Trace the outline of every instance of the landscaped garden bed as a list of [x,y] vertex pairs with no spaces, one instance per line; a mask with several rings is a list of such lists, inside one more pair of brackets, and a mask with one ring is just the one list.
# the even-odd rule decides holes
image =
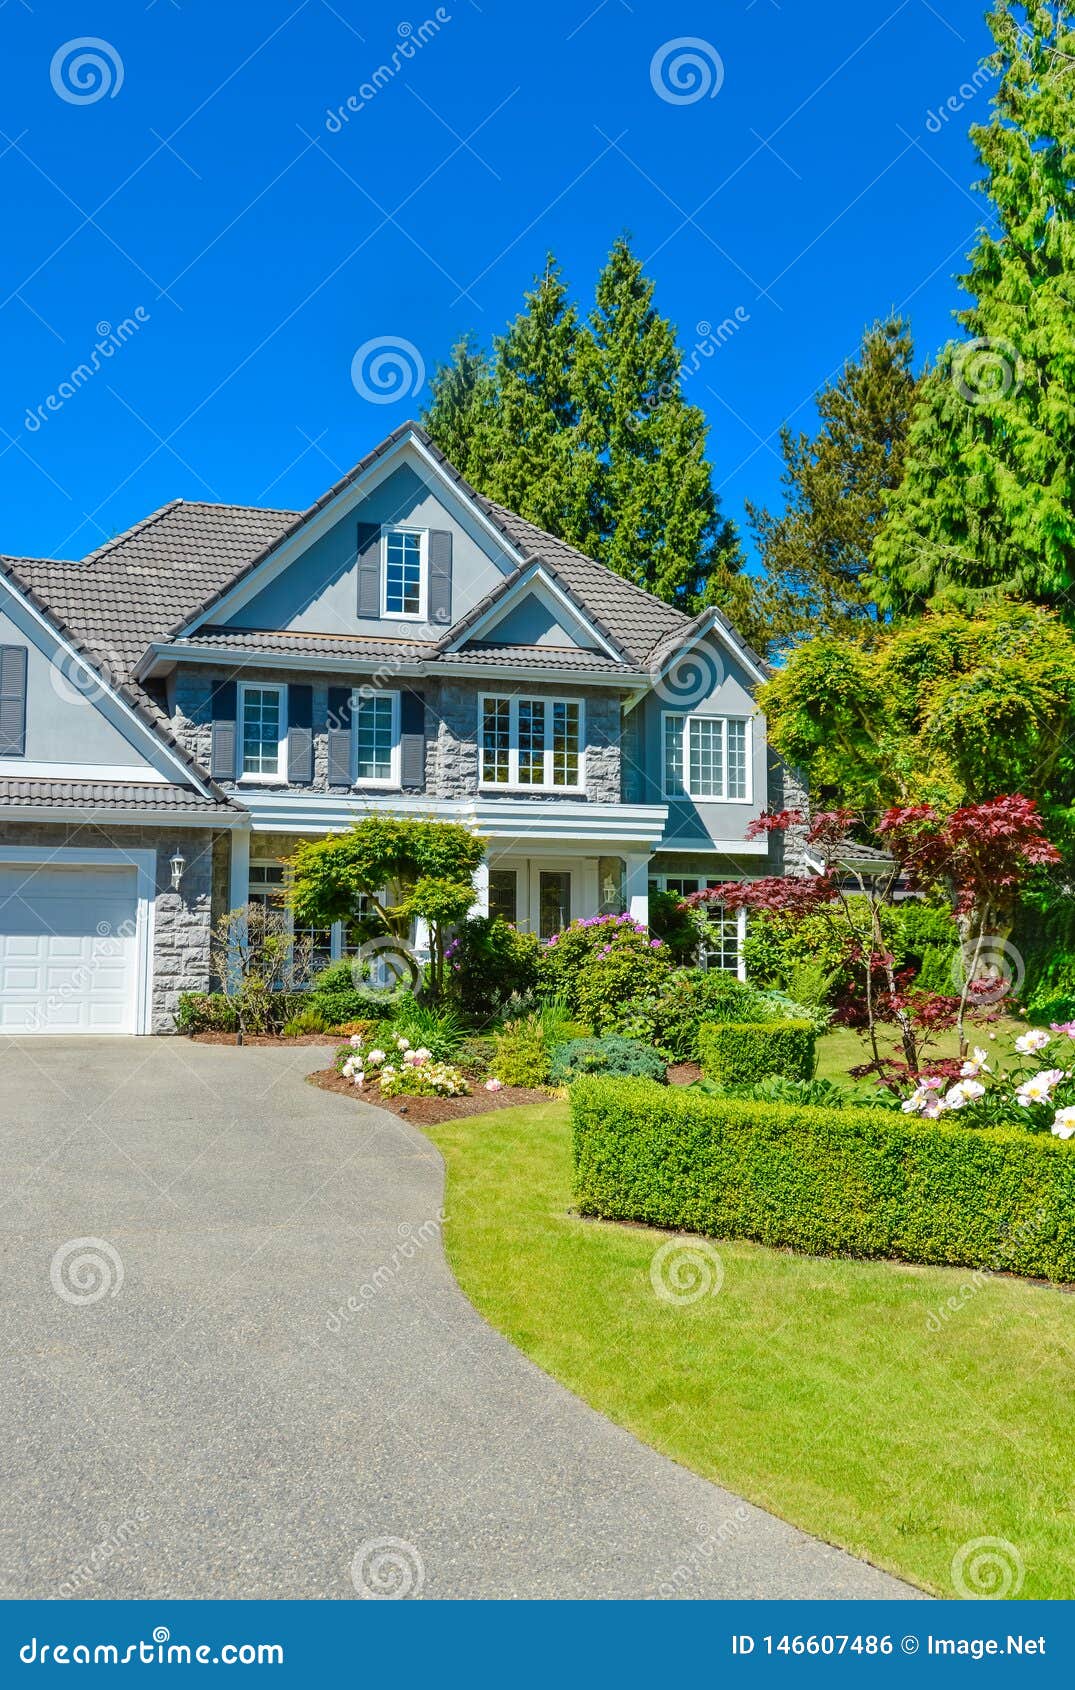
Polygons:
[[510,1085],[492,1093],[482,1086],[461,1096],[405,1096],[387,1097],[377,1092],[357,1092],[352,1082],[333,1069],[325,1069],[308,1075],[310,1084],[392,1112],[424,1126],[524,1105],[545,1104],[551,1100],[548,1089]]

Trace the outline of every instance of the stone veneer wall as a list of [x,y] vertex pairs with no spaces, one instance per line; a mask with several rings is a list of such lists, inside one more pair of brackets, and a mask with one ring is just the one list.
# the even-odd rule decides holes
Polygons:
[[[470,798],[478,793],[478,700],[483,692],[523,693],[527,696],[577,698],[584,702],[586,798],[596,802],[620,802],[620,696],[612,691],[527,683],[518,671],[506,670],[502,681],[384,679],[386,690],[411,687],[424,694],[426,705],[426,792],[434,798]],[[180,670],[175,679],[170,713],[172,730],[203,769],[209,769],[211,738],[211,688],[221,671]],[[329,685],[346,684],[340,676],[297,675],[284,669],[260,669],[249,674],[266,683],[286,684],[290,679],[313,687],[314,783],[294,789],[305,792],[327,789],[327,725]],[[544,791],[531,796],[546,801],[557,796]],[[527,798],[526,791],[511,790],[511,799]],[[235,783],[224,782],[225,789],[235,790]],[[562,797],[578,799],[579,795],[564,793]],[[363,677],[356,676],[355,685],[363,685]]]
[[[44,823],[29,820],[0,823],[0,845],[40,847],[118,848],[132,850],[153,850],[156,855],[152,1029],[158,1033],[174,1032],[174,1015],[181,991],[207,991],[210,981],[210,916],[215,837],[210,830],[171,828],[165,833],[157,827]],[[180,891],[171,890],[170,859],[178,845],[187,863]]]

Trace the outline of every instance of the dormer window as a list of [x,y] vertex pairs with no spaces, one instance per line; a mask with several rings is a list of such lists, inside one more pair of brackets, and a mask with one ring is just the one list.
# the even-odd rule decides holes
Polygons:
[[417,530],[388,528],[383,531],[383,616],[391,618],[425,620],[427,591],[426,532]]

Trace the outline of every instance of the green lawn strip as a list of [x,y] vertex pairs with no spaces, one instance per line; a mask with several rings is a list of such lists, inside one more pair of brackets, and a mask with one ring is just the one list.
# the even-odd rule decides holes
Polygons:
[[[852,1028],[836,1027],[818,1039],[816,1077],[835,1080],[847,1079],[849,1068],[861,1065],[870,1059],[869,1043],[860,1031]],[[1026,1030],[1026,1023],[1003,1019],[988,1028],[970,1026],[968,1033],[970,1046],[980,1045],[991,1053],[990,1061],[1006,1056],[1016,1035]],[[954,1058],[958,1053],[958,1038],[954,1029],[939,1034],[931,1041],[924,1071],[928,1071],[930,1058]],[[891,1025],[883,1025],[879,1030],[878,1042],[883,1055],[902,1058],[898,1035]],[[1068,1055],[1067,1041],[1063,1039],[1058,1047],[1059,1057]],[[995,1039],[989,1039],[989,1032],[995,1033]]]
[[[428,1129],[448,1164],[446,1249],[461,1286],[485,1317],[542,1367],[601,1411],[668,1455],[815,1534],[942,1595],[952,1595],[952,1556],[973,1538],[1002,1538],[1013,1544],[1025,1568],[1022,1597],[1070,1597],[1075,1591],[1075,1442],[1071,1430],[1071,1379],[1075,1353],[1075,1297],[998,1275],[976,1286],[969,1271],[799,1257],[745,1243],[720,1242],[725,1278],[721,1293],[689,1306],[661,1302],[652,1290],[648,1269],[660,1232],[575,1219],[570,1213],[570,1139],[566,1105],[550,1104],[465,1118]],[[968,1291],[964,1305],[931,1331],[928,1316]]]

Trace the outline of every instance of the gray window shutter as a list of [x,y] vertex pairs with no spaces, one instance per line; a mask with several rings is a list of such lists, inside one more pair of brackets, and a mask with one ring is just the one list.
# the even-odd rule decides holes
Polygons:
[[288,685],[288,745],[287,770],[289,783],[308,784],[312,782],[314,773],[313,740],[313,688],[309,685]]
[[27,650],[22,646],[0,646],[0,755],[22,757],[25,753]]
[[381,614],[381,530],[378,524],[359,523],[357,527],[358,539],[357,574],[357,614],[360,619],[378,619]]
[[328,762],[327,779],[330,786],[350,786],[352,782],[352,730],[352,694],[350,688],[330,687],[328,693]]
[[405,691],[401,693],[400,710],[400,753],[401,785],[403,789],[423,791],[425,787],[425,710],[424,699],[421,694]]
[[213,687],[211,697],[212,727],[210,773],[214,779],[236,780],[239,773],[239,738],[237,715],[238,688],[234,679],[218,683]]
[[452,624],[452,532],[442,530],[431,530],[429,534],[428,550],[429,560],[428,621],[445,631]]

